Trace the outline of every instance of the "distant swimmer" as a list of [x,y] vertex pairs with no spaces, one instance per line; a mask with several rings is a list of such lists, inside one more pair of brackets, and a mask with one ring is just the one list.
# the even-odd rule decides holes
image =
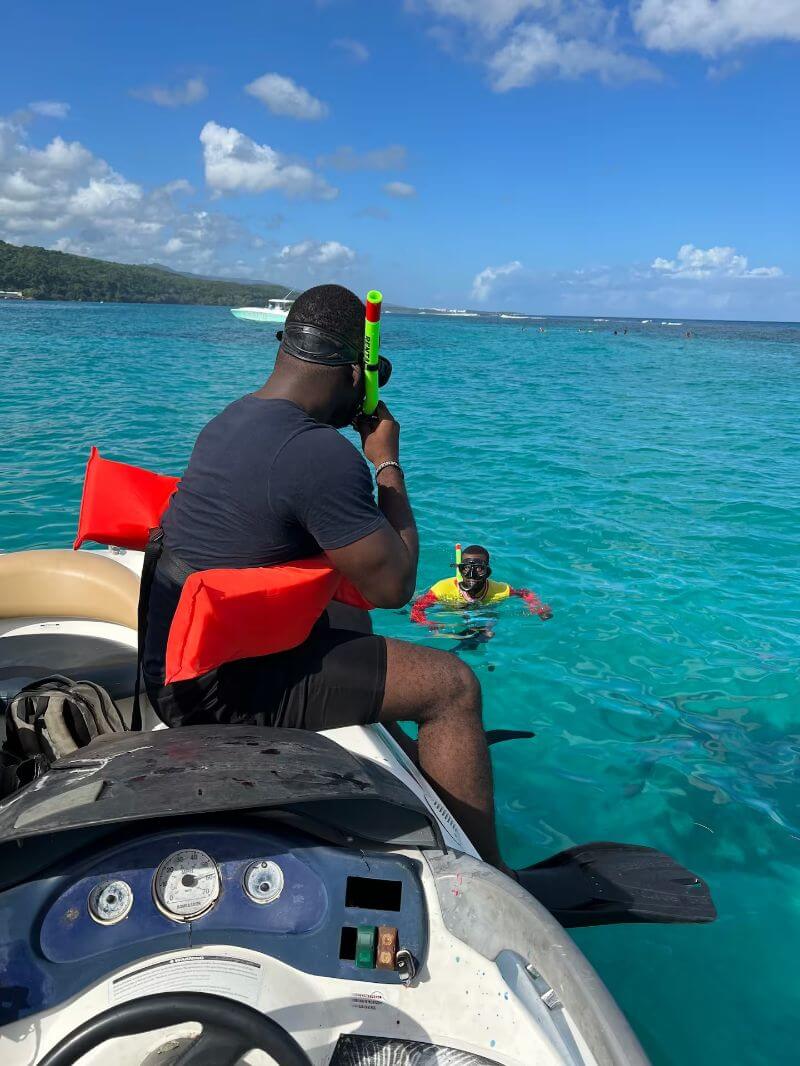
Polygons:
[[412,622],[424,625],[433,631],[441,627],[426,617],[426,610],[435,605],[466,609],[497,604],[512,597],[518,597],[523,600],[532,614],[536,614],[543,620],[551,619],[552,613],[550,607],[542,602],[534,592],[524,588],[514,589],[507,583],[491,580],[490,556],[487,548],[474,544],[462,551],[457,544],[455,566],[457,571],[456,576],[440,580],[414,602],[411,613]]

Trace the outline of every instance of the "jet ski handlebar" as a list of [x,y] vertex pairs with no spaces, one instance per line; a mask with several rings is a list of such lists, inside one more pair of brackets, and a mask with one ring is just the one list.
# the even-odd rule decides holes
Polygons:
[[61,1041],[39,1061],[39,1066],[71,1066],[85,1055],[110,1039],[144,1033],[187,1022],[199,1022],[204,1030],[189,1055],[193,1062],[213,1063],[217,1066],[233,1066],[248,1052],[255,1049],[264,1051],[280,1066],[312,1066],[310,1059],[292,1036],[275,1021],[250,1007],[225,997],[201,993],[169,993],[152,995],[116,1005],[84,1023]]

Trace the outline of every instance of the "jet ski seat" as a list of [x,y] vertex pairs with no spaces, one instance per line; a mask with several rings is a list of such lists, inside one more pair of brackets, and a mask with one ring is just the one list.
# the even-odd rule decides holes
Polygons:
[[[103,636],[40,628],[42,623],[59,620],[85,620],[115,624],[136,631],[139,580],[136,574],[105,556],[89,552],[56,549],[25,551],[0,555],[0,706],[24,686],[52,674],[62,674],[75,680],[90,680],[102,686],[119,705],[125,719],[129,720],[136,675],[137,650],[127,641],[114,639],[114,632]],[[34,631],[18,632],[4,622],[12,619],[20,625],[40,623]],[[145,698],[145,727],[153,715]]]
[[67,549],[49,549],[0,554],[0,618],[81,619],[120,624],[136,631],[139,579],[134,573],[106,556],[90,552],[77,552]]
[[137,658],[136,649],[116,641],[80,634],[39,631],[35,633],[11,634],[0,639],[0,707],[23,687],[53,674],[60,674],[75,680],[88,680],[101,685],[116,702],[132,698],[135,684]]

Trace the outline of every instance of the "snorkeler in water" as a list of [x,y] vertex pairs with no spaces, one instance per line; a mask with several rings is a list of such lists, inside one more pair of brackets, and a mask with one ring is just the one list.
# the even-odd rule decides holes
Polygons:
[[523,588],[515,589],[507,583],[491,580],[490,556],[487,549],[478,545],[471,545],[463,551],[457,544],[455,568],[457,572],[454,577],[440,580],[414,602],[411,613],[411,621],[425,626],[434,631],[441,627],[426,617],[426,609],[438,604],[459,608],[483,607],[496,604],[511,597],[519,597],[525,602],[530,612],[545,620],[552,618],[552,610],[531,590]]

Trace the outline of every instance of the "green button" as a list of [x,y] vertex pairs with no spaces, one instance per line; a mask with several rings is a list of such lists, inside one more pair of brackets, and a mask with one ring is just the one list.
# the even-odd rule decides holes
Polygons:
[[355,962],[357,967],[362,968],[375,968],[375,963],[377,928],[373,926],[359,926],[357,928]]

